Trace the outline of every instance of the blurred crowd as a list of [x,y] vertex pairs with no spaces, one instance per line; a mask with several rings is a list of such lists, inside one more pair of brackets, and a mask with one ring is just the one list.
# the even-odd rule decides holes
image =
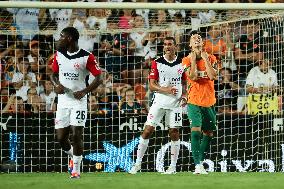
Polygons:
[[[68,26],[74,26],[80,33],[79,46],[93,53],[97,57],[105,78],[103,84],[89,95],[89,107],[90,113],[111,117],[117,114],[146,114],[151,100],[151,93],[148,88],[148,81],[147,76],[151,67],[151,62],[157,57],[163,55],[163,39],[167,36],[174,36],[177,43],[178,55],[183,57],[189,54],[188,34],[193,29],[198,29],[202,32],[204,39],[204,49],[217,57],[220,68],[218,81],[216,81],[216,95],[218,99],[217,105],[219,113],[242,113],[246,112],[244,98],[250,93],[266,94],[271,93],[282,93],[283,68],[282,64],[283,52],[283,14],[272,15],[257,19],[248,19],[258,14],[254,11],[219,11],[157,10],[139,9],[135,10],[127,9],[114,10],[102,9],[34,9],[28,8],[18,9],[9,8],[0,10],[0,58],[1,84],[0,88],[1,102],[1,113],[27,113],[54,112],[56,108],[57,96],[49,79],[52,61],[61,30]],[[265,2],[280,2],[276,0],[193,0],[185,2],[218,2],[222,3]],[[237,15],[244,15],[247,19],[238,19]],[[90,76],[86,80],[89,84],[94,77]],[[169,2],[178,3],[174,0],[164,0],[165,3]],[[161,2],[159,1],[139,1],[134,2]],[[121,2],[118,0],[112,0],[112,2]],[[125,0],[122,2],[133,2]],[[101,0],[96,2],[106,2]]]

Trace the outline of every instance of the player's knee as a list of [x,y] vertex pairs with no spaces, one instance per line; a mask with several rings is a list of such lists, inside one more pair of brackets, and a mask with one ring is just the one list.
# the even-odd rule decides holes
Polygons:
[[151,136],[155,129],[153,126],[146,126],[142,134],[142,137],[145,139],[151,138],[149,137]]
[[210,136],[208,137],[213,137],[213,131],[205,130],[204,132],[203,130],[203,135]]

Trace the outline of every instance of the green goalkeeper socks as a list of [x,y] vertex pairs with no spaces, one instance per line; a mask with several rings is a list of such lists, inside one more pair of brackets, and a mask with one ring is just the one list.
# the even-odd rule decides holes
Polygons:
[[202,141],[200,147],[200,159],[202,162],[205,158],[207,152],[208,152],[210,145],[210,143],[212,139],[212,137],[205,135],[203,135]]
[[195,165],[200,164],[200,146],[201,132],[199,131],[192,131],[191,134],[191,148],[194,161],[194,163]]

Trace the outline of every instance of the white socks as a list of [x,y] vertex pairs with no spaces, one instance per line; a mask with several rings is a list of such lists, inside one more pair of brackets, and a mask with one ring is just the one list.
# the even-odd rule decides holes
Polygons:
[[137,154],[136,164],[141,164],[142,160],[143,157],[148,146],[149,140],[150,139],[143,139],[141,135],[140,138],[138,147]]
[[69,155],[72,160],[73,158],[73,147],[72,144],[70,150],[66,151],[64,151],[65,153]]
[[171,162],[170,166],[176,167],[177,162],[180,149],[180,140],[176,141],[171,141]]
[[74,172],[78,174],[80,174],[80,167],[82,159],[82,156],[77,156],[73,155],[73,169],[72,173],[74,173]]

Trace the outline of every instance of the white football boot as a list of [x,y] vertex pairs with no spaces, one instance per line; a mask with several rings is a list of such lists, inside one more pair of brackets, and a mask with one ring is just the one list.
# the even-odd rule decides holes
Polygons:
[[135,174],[139,171],[141,170],[141,163],[135,163],[129,172],[131,174]]
[[205,167],[201,164],[197,164],[195,167],[195,172],[194,170],[193,174],[208,174],[204,168]]

